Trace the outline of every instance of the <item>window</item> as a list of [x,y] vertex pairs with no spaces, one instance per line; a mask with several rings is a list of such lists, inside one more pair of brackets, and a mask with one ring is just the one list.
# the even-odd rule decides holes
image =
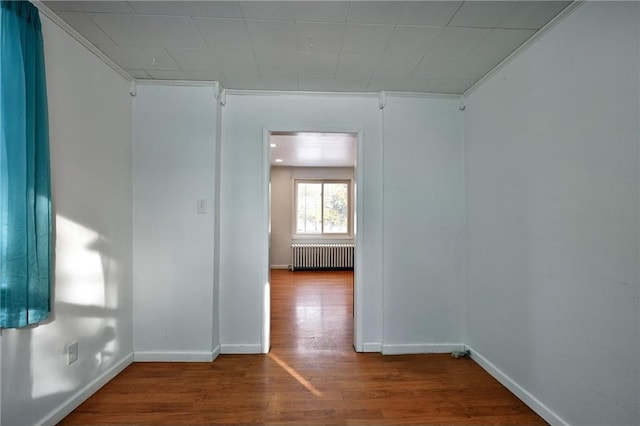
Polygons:
[[350,235],[351,222],[350,217],[350,193],[351,181],[307,181],[295,180],[295,235],[313,236],[326,235]]

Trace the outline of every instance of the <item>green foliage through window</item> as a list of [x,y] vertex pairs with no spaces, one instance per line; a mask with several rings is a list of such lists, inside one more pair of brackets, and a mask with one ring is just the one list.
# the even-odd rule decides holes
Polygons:
[[325,234],[349,234],[349,197],[350,181],[296,181],[296,234],[320,235]]

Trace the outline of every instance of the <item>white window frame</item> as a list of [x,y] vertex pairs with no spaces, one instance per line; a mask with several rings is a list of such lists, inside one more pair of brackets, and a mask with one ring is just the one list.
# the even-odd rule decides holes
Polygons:
[[[302,179],[294,179],[293,186],[293,202],[292,239],[300,240],[305,239],[353,239],[353,207],[352,203],[353,195],[353,179],[335,179],[313,178],[304,178]],[[311,234],[297,233],[298,205],[298,183],[306,183],[325,184],[340,183],[347,184],[347,233],[329,233]],[[324,215],[324,192],[323,190],[321,201],[321,211]],[[324,219],[322,216],[321,221],[321,225],[324,231]]]

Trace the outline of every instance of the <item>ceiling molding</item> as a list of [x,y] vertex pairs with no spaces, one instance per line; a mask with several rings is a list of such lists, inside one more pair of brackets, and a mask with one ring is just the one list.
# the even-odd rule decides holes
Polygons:
[[[294,91],[260,90],[225,89],[228,95],[255,96],[285,96],[289,95],[304,96],[339,97],[357,97],[378,98],[381,92],[334,92],[312,91]],[[415,92],[391,91],[384,91],[387,97],[433,98],[436,99],[444,99],[459,100],[462,95],[458,94],[445,94],[437,93]],[[146,84],[151,84],[159,80],[141,80],[150,82]],[[168,83],[173,82],[169,80]]]
[[462,97],[467,97],[488,80],[496,74],[510,63],[533,44],[561,22],[575,10],[584,3],[587,1],[585,0],[575,0],[568,5],[557,15],[553,18],[509,55],[494,67],[474,84],[460,95]]
[[113,61],[82,35],[58,16],[58,15],[46,6],[39,0],[29,0],[39,11],[59,27],[81,44],[102,61],[116,72],[127,81],[134,81],[135,79],[127,72]]
[[[141,85],[152,85],[175,86],[185,86],[208,87],[215,87],[219,82],[214,80],[206,81],[177,80],[163,80],[141,79],[136,79],[136,84]],[[220,85],[221,89],[223,87]]]
[[300,96],[304,95],[308,96],[339,97],[365,97],[378,98],[380,92],[334,92],[312,91],[294,91],[260,90],[227,89],[226,88],[227,95],[256,96],[284,96],[291,95]]
[[427,98],[444,99],[448,99],[457,100],[461,98],[461,94],[443,94],[439,93],[417,92],[390,91],[385,91],[387,97],[394,97]]

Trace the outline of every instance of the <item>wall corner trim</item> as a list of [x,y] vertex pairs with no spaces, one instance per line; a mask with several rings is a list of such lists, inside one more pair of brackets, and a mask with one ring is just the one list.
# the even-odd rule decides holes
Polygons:
[[384,108],[386,105],[386,95],[385,91],[382,91],[379,93],[378,104],[379,109],[384,109]]
[[221,87],[220,82],[216,81],[213,82],[214,92],[214,98],[219,100],[221,92]]
[[553,425],[569,425],[569,423],[562,418],[550,408],[521,386],[486,358],[467,344],[466,348],[471,352],[471,358],[485,370],[539,415],[548,422]]
[[363,345],[362,352],[371,352],[378,353],[382,352],[382,344],[379,342],[364,342]]
[[226,98],[227,91],[223,88],[220,93],[219,96],[219,102],[221,106],[225,106],[227,101]]
[[38,424],[49,426],[55,425],[62,420],[81,404],[120,373],[133,362],[133,353],[130,353],[98,377],[72,395],[55,410],[40,420]]
[[212,354],[212,361],[214,361],[220,354],[220,349],[221,351],[220,345],[218,345],[213,349]]

